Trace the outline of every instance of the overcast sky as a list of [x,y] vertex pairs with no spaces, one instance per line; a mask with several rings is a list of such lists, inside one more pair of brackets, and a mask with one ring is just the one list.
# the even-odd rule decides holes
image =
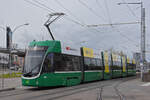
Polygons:
[[[140,24],[131,25],[109,26],[102,26],[94,28],[89,28],[80,26],[80,25],[75,23],[70,20],[74,20],[81,23],[85,25],[98,24],[122,23],[127,22],[133,22],[140,21],[140,5],[117,5],[117,3],[124,2],[140,2],[140,0],[0,0],[0,13],[1,11],[0,20],[0,26],[4,27],[9,26],[13,29],[19,25],[26,23],[30,23],[30,25],[22,27],[16,30],[13,36],[13,42],[18,44],[20,48],[24,48],[30,42],[33,40],[47,40],[51,39],[51,38],[45,27],[43,25],[48,18],[47,15],[55,11],[58,12],[62,12],[66,14],[50,26],[55,38],[62,41],[63,43],[72,45],[77,48],[80,46],[86,46],[92,48],[106,50],[113,48],[114,50],[121,51],[121,50],[131,55],[134,52],[140,50],[139,43],[140,45]],[[150,23],[150,0],[143,0],[146,11],[146,44],[150,44],[148,38],[150,35],[150,27],[149,29]],[[1,28],[0,33],[1,35],[0,40],[1,38],[0,46],[5,47],[6,43],[5,42],[5,32]],[[40,8],[39,2],[45,5],[45,8]],[[150,48],[147,47],[147,50],[149,50]],[[32,4],[36,4],[36,6]],[[31,3],[28,2],[33,2]]]

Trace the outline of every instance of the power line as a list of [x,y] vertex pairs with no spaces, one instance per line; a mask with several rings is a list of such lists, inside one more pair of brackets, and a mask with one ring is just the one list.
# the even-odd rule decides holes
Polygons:
[[98,6],[102,11],[105,17],[106,17],[106,14],[104,10],[101,9],[104,9],[101,5],[99,1],[100,0],[96,0],[96,3]]
[[80,4],[81,4],[88,9],[90,10],[88,11],[90,11],[96,16],[105,21],[105,19],[101,16],[100,16],[91,8],[85,3],[83,1],[79,0],[78,0]]
[[[74,23],[83,27],[86,27],[87,29],[86,25],[83,24],[78,21],[76,21],[68,17],[63,17],[70,21]],[[49,7],[44,4],[41,3],[36,1],[38,4],[42,6],[43,7],[37,6],[38,7],[42,8],[46,7],[47,8],[42,10],[46,10],[50,12],[51,12],[51,10],[55,11],[56,13],[56,11]],[[27,2],[35,6],[34,4],[36,3],[31,2]],[[99,30],[95,29],[93,30],[97,30],[95,31],[100,32]],[[25,1],[27,0],[23,0]],[[34,1],[35,1],[36,0],[34,0]]]
[[28,0],[23,0],[26,2],[32,5],[42,9],[43,10],[47,10],[45,11],[51,12],[51,11],[38,5]]
[[125,0],[121,0],[125,3],[126,3],[127,8],[128,8],[132,15],[136,18],[138,18],[134,12],[131,8],[126,2]]
[[[26,2],[32,5],[42,9],[42,10],[44,10],[44,11],[48,11],[48,12],[52,13],[52,11],[55,11],[56,12],[56,11],[50,8],[43,4],[41,5],[41,3],[36,4],[28,0],[24,0]],[[80,25],[80,26],[86,26],[80,23],[81,23],[68,17],[63,17],[66,18],[68,20],[74,23]],[[40,4],[41,6],[37,5]],[[64,15],[67,16],[67,15]],[[44,7],[45,7],[45,8]],[[52,11],[51,10],[52,10]]]
[[[84,25],[79,21],[74,20],[68,17],[67,18],[65,17],[67,19],[71,21],[76,24],[80,25],[81,26],[86,26]],[[33,1],[37,2],[39,5],[43,5],[42,6],[47,8],[48,9],[53,11],[56,12],[55,10],[49,7],[44,4],[41,3],[36,0]]]
[[[74,17],[76,19],[81,21],[77,16],[73,14],[70,10],[63,6],[64,5],[57,0],[54,0],[57,4],[67,11],[69,14],[70,12],[70,15]],[[83,20],[82,23],[84,23]]]
[[112,22],[110,15],[109,9],[107,4],[107,0],[104,0],[105,5],[107,13],[109,20],[110,25]]
[[44,4],[43,4],[36,0],[32,0],[37,3],[38,3],[38,4],[43,6],[48,9],[53,10],[51,11],[56,12],[54,9],[50,8]]
[[114,29],[122,36],[124,37],[122,38],[125,38],[136,46],[138,45],[134,43],[136,43],[137,42],[131,39],[127,36],[125,35],[120,33],[120,32],[121,31],[116,28],[112,28]]
[[[76,21],[68,17],[63,17],[69,20],[74,23],[83,27],[87,27],[88,26],[79,22],[81,21]],[[40,5],[47,8],[46,9],[46,10],[51,11],[52,10],[56,12],[55,10],[47,6],[46,5],[36,1],[37,0],[33,0],[35,1]],[[97,30],[95,31],[100,32],[99,30],[95,29],[93,30]],[[30,3],[34,4],[35,3],[29,2]],[[25,0],[25,1],[26,1],[27,0]],[[40,6],[40,8],[41,8],[41,7]]]
[[[72,18],[66,17],[68,18],[64,17],[65,18],[70,21],[83,27],[95,27],[102,26],[115,25],[128,24],[133,24],[135,23],[133,22],[125,23],[120,23],[108,24],[104,24],[90,25],[83,24],[79,21],[73,20]],[[50,12],[55,11],[53,12],[57,12],[55,10],[49,7],[44,4],[40,3],[39,1],[35,0],[34,1],[39,4],[39,5],[36,4],[28,0],[23,0],[35,6],[47,11]],[[134,22],[137,23],[140,23],[138,22]],[[39,6],[40,4],[42,6]],[[44,9],[44,7],[45,7],[45,8]],[[66,14],[66,16],[67,16],[67,15]],[[52,10],[52,11],[51,11],[51,10]]]
[[[53,11],[56,12],[55,10],[49,7],[44,4],[43,4],[36,0],[33,1],[37,2],[40,6],[41,4],[42,6],[47,8],[48,9]],[[79,25],[83,26],[83,24],[81,24],[81,23],[70,18],[66,18],[69,20]]]
[[95,27],[106,26],[119,25],[134,24],[139,24],[141,22],[125,22],[123,23],[118,23],[106,24],[99,24],[91,25],[87,25],[87,27]]
[[[38,5],[34,5],[36,4],[27,0],[23,0],[33,5],[38,7],[44,10],[48,10],[46,11],[51,12],[51,10],[56,11],[43,4],[39,3],[37,3],[43,6],[44,7],[42,7]],[[64,17],[74,23],[79,25],[83,27],[86,27],[86,25],[84,25],[79,22],[72,19],[68,17],[66,17],[68,18]],[[94,28],[95,31],[100,32],[99,30],[95,29]],[[46,9],[44,9],[42,8],[46,7]],[[93,28],[92,27],[92,29],[93,29]]]

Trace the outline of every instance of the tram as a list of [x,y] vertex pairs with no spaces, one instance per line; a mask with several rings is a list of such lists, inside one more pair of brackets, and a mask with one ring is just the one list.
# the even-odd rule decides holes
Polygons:
[[86,82],[94,81],[99,80],[109,79],[121,77],[126,77],[135,75],[136,71],[135,66],[136,66],[134,61],[128,59],[128,57],[124,56],[115,57],[115,54],[106,52],[103,51],[99,53],[101,57],[97,58],[94,58],[93,53],[93,51],[88,48],[84,47],[81,48],[81,55],[77,55],[62,53],[61,42],[59,41],[54,40],[50,41],[32,41],[29,45],[25,58],[25,63],[23,68],[22,81],[22,85],[25,86],[41,87],[62,86],[71,86]]

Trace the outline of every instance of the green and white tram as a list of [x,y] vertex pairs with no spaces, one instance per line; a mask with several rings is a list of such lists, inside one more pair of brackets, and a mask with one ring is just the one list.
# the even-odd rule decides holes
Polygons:
[[[22,81],[22,85],[25,86],[43,87],[52,86],[70,86],[75,85],[86,82],[98,80],[108,79],[120,77],[125,77],[128,75],[135,75],[135,64],[131,63],[127,63],[126,57],[120,57],[118,62],[113,61],[112,58],[114,56],[109,56],[109,54],[104,52],[100,52],[100,57],[98,58],[91,57],[92,53],[84,48],[81,49],[81,55],[74,55],[62,53],[61,45],[60,41],[52,40],[54,41],[35,41],[31,42],[28,48],[25,58],[25,64],[23,68]],[[87,53],[87,55],[84,54]],[[127,69],[130,68],[130,70]]]

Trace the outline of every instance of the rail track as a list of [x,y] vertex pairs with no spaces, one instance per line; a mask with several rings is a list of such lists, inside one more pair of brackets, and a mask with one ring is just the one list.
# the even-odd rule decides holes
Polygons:
[[99,91],[98,95],[99,93],[98,98],[97,100],[105,100],[105,98],[103,98],[103,91],[105,87],[110,86],[112,86],[116,93],[119,98],[119,100],[126,100],[125,94],[124,96],[118,88],[120,85],[126,82],[132,78],[128,78],[130,79],[123,80],[119,82],[118,82],[113,86],[112,84],[110,85],[109,84],[105,85],[99,87]]
[[[36,88],[35,90],[35,88],[31,89],[19,90],[14,90],[15,92],[12,91],[11,93],[11,91],[7,94],[5,94],[5,92],[2,94],[0,94],[0,98],[10,97],[13,96],[11,97],[22,95],[26,95],[34,93],[33,94],[33,96],[28,96],[24,98],[20,99],[23,100],[34,100],[40,98],[46,98],[42,100],[51,100],[60,99],[64,97],[69,96],[74,94],[83,92],[88,91],[94,89],[100,88],[101,95],[99,96],[102,97],[102,93],[105,86],[109,86],[111,82],[111,84],[113,84],[119,81],[120,83],[120,81],[123,82],[119,79],[112,79],[114,80],[101,81],[89,83],[79,85],[70,87],[65,87],[45,89],[40,89]],[[38,93],[39,91],[39,94],[38,95],[34,95],[34,94]],[[102,98],[98,100],[103,100]],[[120,100],[124,100],[126,99],[122,99]],[[127,80],[125,79],[124,79],[122,80]],[[129,79],[128,77],[127,79]],[[117,89],[117,86],[116,87]]]
[[[99,83],[106,83],[112,81],[118,80],[119,79],[115,79],[113,80],[101,81],[93,82],[82,84],[76,86],[68,87],[62,87],[48,88],[37,88],[23,89],[19,89],[11,91],[8,91],[6,95],[6,92],[1,92],[0,94],[0,98],[11,96],[15,96],[23,94],[28,94],[37,92],[41,92],[42,90],[46,92],[46,93],[39,95],[40,96],[38,97],[52,94],[56,94],[61,93],[67,91],[71,91],[85,88],[89,87],[94,88],[96,85],[97,87]],[[55,90],[53,91],[51,93],[51,90]]]

